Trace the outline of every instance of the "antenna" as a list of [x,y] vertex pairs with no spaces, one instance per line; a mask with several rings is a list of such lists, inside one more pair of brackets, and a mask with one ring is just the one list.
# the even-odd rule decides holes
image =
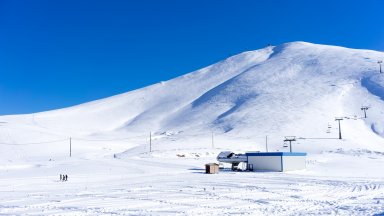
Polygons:
[[[292,142],[295,141],[296,141],[296,137],[294,136],[285,136],[285,138],[284,143],[288,142],[289,142],[290,147],[290,151],[292,154]],[[288,147],[286,146],[288,145],[284,144],[284,147]]]
[[337,117],[336,116],[335,121],[338,121],[339,127],[339,139],[342,139],[341,130],[341,128],[340,121],[344,119],[341,117]]

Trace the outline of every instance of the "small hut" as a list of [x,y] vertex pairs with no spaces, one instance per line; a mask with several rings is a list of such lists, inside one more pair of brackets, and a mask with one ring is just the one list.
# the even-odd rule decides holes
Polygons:
[[219,164],[215,163],[209,163],[205,165],[207,175],[208,174],[217,174],[219,171]]

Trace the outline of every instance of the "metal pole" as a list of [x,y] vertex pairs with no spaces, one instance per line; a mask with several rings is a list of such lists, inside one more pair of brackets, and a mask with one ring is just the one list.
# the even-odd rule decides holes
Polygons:
[[338,120],[339,130],[339,139],[342,139],[341,131],[341,127],[340,120]]
[[335,121],[338,121],[339,127],[339,139],[342,139],[341,130],[341,126],[340,121],[344,119],[340,117],[341,118],[335,118]]
[[152,146],[151,137],[151,131],[150,134],[150,153],[152,149],[151,144]]
[[268,152],[268,136],[266,136],[265,145],[266,143],[266,152]]
[[70,158],[71,156],[71,136],[70,138]]
[[366,111],[370,108],[367,106],[362,106],[361,109],[362,110],[364,111],[364,117],[367,118]]
[[285,142],[289,141],[290,149],[291,154],[292,152],[292,141],[296,141],[296,137],[294,136],[288,136],[290,137],[286,136],[288,137],[285,137],[284,143]]
[[212,148],[214,148],[214,133],[212,131]]

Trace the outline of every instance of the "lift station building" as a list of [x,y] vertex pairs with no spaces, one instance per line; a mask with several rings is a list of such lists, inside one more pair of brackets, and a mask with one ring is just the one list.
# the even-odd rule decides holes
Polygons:
[[245,154],[247,157],[247,165],[249,170],[256,171],[277,171],[284,172],[282,171],[300,170],[306,168],[306,153],[292,152],[248,152]]
[[219,162],[230,163],[232,164],[232,169],[237,166],[241,163],[246,163],[246,169],[250,171],[277,171],[279,172],[306,169],[306,153],[294,152],[247,152],[244,154],[236,154],[232,152],[226,151],[228,152],[222,152],[218,155],[217,159]]

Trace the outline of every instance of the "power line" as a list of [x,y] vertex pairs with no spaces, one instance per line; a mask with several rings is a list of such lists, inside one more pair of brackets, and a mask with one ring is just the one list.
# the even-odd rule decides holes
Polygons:
[[117,141],[128,140],[136,138],[134,137],[132,138],[124,138],[108,139],[92,139],[76,138],[72,138],[72,140],[88,141],[96,141],[94,142],[101,141],[99,142],[108,141]]
[[[67,138],[65,139],[53,140],[37,142],[33,142],[19,143],[0,143],[0,145],[34,145],[45,144],[59,142],[63,141],[67,141],[69,139]],[[132,137],[130,138],[126,138],[108,139],[91,139],[75,138],[71,138],[71,140],[87,141],[94,142],[112,141],[118,141],[129,140],[137,138],[140,138],[138,137]]]
[[43,144],[52,143],[64,141],[68,140],[66,139],[60,139],[62,140],[57,140],[47,141],[39,142],[23,143],[0,143],[0,145],[36,145]]

